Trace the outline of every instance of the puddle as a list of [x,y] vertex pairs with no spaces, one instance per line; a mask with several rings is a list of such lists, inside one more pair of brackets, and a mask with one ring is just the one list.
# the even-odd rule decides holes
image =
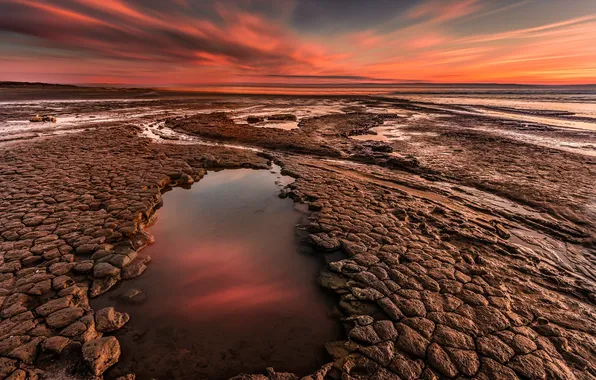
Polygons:
[[203,140],[198,137],[178,132],[171,129],[165,126],[165,122],[156,122],[144,124],[141,125],[142,131],[139,135],[150,139],[156,143],[163,143],[185,145],[185,144],[194,145],[215,146],[259,152],[262,150],[256,148],[242,145],[217,142]]
[[273,128],[277,129],[288,130],[297,129],[298,127],[298,122],[296,121],[286,121],[284,122],[267,122],[259,124],[255,124],[254,126],[258,127]]
[[[92,303],[95,309],[115,304],[116,309],[130,314],[132,320],[116,334],[122,345],[122,357],[110,375],[135,371],[138,379],[225,379],[240,373],[260,373],[270,366],[279,371],[289,371],[306,375],[328,361],[322,344],[341,338],[340,326],[329,316],[333,304],[317,285],[316,280],[323,258],[307,255],[296,240],[295,227],[303,215],[290,200],[277,197],[279,185],[288,182],[274,167],[272,171],[241,169],[211,172],[189,189],[175,188],[164,195],[164,206],[158,212],[158,221],[149,231],[157,240],[140,254],[152,256],[152,262],[146,272],[135,280],[126,281]],[[125,303],[119,297],[130,289],[140,289],[148,299],[138,306]]]

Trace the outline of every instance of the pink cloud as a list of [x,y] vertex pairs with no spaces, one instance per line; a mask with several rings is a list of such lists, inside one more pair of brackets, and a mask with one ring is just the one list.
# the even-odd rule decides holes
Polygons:
[[446,21],[462,17],[470,14],[476,11],[480,8],[479,0],[456,0],[452,1],[428,0],[411,9],[406,13],[406,17],[410,19],[418,19],[425,18],[430,19],[433,21]]

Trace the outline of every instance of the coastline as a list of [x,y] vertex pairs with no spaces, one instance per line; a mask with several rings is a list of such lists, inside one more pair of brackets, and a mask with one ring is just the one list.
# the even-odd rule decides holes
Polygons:
[[[165,127],[209,141],[246,144],[264,149],[265,153],[207,145],[152,141],[139,135],[143,128],[116,121],[61,136],[45,136],[1,146],[3,183],[1,247],[3,303],[0,314],[6,333],[0,341],[3,375],[20,371],[36,377],[36,365],[98,338],[96,311],[88,307],[88,296],[108,292],[126,273],[137,274],[144,264],[135,254],[149,239],[141,231],[161,201],[160,190],[173,181],[184,186],[200,179],[205,169],[243,167],[266,169],[272,159],[297,181],[287,187],[283,195],[310,206],[311,214],[306,228],[312,246],[320,252],[342,250],[349,258],[331,263],[321,272],[321,285],[338,295],[346,339],[325,345],[333,360],[309,378],[337,378],[343,374],[357,378],[491,376],[579,378],[586,370],[594,376],[592,347],[595,273],[589,254],[594,248],[593,216],[576,203],[593,195],[593,158],[527,143],[467,127],[487,120],[475,116],[457,118],[460,129],[438,125],[436,118],[407,126],[409,133],[428,133],[430,126],[437,136],[411,134],[410,140],[424,147],[397,140],[378,143],[350,139],[386,122],[392,110],[383,115],[364,111],[302,118],[295,132],[239,126],[218,112],[164,119]],[[135,258],[108,276],[96,276],[95,266],[124,256]],[[544,157],[554,157],[536,178],[520,179],[516,167],[539,168]],[[567,262],[559,261],[546,248],[555,242],[563,242]],[[527,230],[540,235],[533,244],[519,242]],[[53,335],[69,340],[61,349],[47,343]],[[68,302],[66,307],[48,309],[57,298]],[[267,378],[296,376],[268,371]],[[450,156],[437,154],[432,148],[452,151]],[[266,375],[245,375],[244,379],[262,379]],[[401,111],[411,113],[416,106],[405,105]],[[495,154],[483,161],[487,148]],[[555,182],[562,172],[567,181]]]

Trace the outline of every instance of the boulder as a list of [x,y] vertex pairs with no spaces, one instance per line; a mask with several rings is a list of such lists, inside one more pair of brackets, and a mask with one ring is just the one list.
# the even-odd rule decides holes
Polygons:
[[100,310],[95,313],[95,321],[96,329],[101,332],[110,332],[118,330],[128,322],[130,318],[127,313],[122,313],[118,312],[112,307],[108,307]]
[[114,336],[95,339],[88,342],[83,345],[82,350],[83,358],[93,375],[97,376],[101,376],[103,372],[118,361],[121,352],[118,340]]

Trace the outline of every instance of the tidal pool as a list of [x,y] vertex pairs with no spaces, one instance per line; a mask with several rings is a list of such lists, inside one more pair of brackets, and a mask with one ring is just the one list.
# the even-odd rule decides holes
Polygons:
[[[288,180],[276,171],[237,169],[209,173],[189,189],[175,188],[164,195],[164,205],[158,212],[158,222],[148,230],[155,236],[155,243],[141,251],[141,255],[151,255],[152,261],[147,271],[136,279],[127,281],[93,302],[94,309],[112,305],[130,314],[131,321],[116,334],[122,345],[121,361],[108,373],[113,376],[134,371],[139,379],[225,379],[240,373],[260,373],[270,366],[277,371],[291,371],[301,375],[306,375],[328,361],[322,344],[341,338],[340,326],[331,315],[333,300],[323,293],[316,281],[323,259],[309,254],[299,243],[295,231],[296,225],[304,215],[291,200],[278,198],[279,184]],[[146,297],[146,301],[137,304],[124,301],[121,296],[132,289],[141,290]]]

